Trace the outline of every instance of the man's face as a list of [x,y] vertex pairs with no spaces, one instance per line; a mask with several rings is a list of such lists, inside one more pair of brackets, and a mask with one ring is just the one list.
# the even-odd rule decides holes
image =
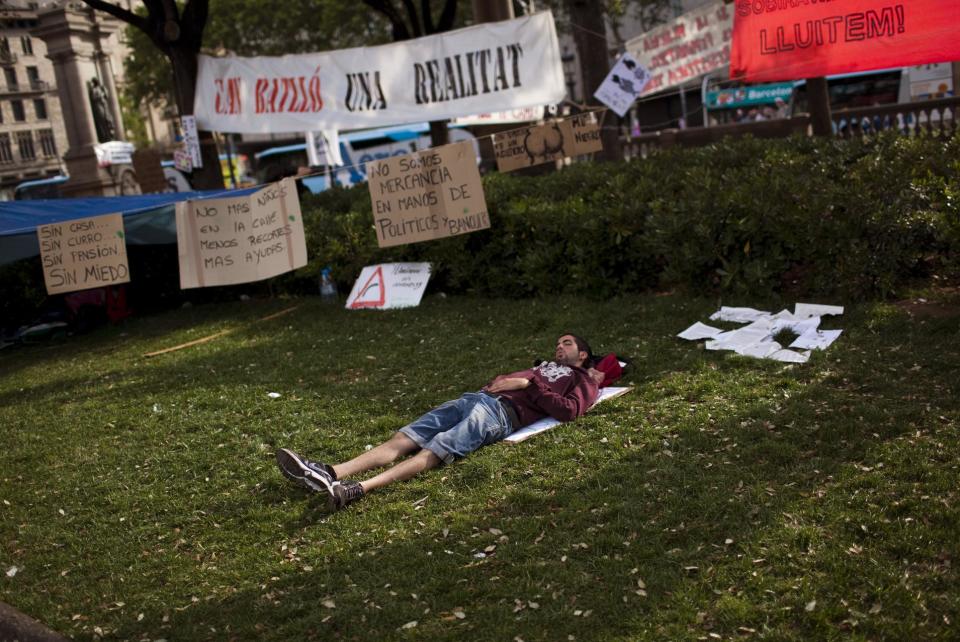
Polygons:
[[563,335],[558,339],[555,354],[555,360],[557,364],[571,366],[581,366],[586,354],[579,351],[575,339],[570,335]]

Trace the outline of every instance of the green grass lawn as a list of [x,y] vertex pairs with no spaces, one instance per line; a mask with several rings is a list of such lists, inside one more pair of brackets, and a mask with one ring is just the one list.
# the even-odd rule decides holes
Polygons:
[[[960,335],[957,314],[912,317],[893,304],[863,304],[824,324],[845,329],[839,341],[804,365],[785,365],[708,351],[673,336],[716,309],[716,302],[672,295],[621,298],[601,303],[578,299],[511,301],[428,297],[420,308],[390,312],[350,312],[309,299],[201,306],[143,319],[57,344],[0,353],[0,598],[70,637],[179,640],[268,639],[693,640],[958,639],[960,635],[960,398]],[[429,407],[552,353],[555,338],[567,330],[584,334],[599,352],[614,351],[633,357],[632,393],[604,404],[580,420],[516,445],[493,445],[464,460],[372,495],[336,515],[324,515],[316,498],[288,484],[274,468],[273,450],[283,445],[324,461],[343,460],[382,440]],[[149,359],[142,354],[227,329],[234,331],[209,343]],[[297,311],[271,321],[256,320],[299,302]],[[731,305],[775,306],[767,301],[730,301]]]

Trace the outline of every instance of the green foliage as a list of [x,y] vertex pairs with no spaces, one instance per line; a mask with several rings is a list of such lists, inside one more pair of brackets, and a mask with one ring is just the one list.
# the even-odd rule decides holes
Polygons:
[[[390,40],[385,21],[360,3],[327,1],[321,2],[300,0],[284,3],[282,12],[273,4],[252,0],[210,0],[209,15],[203,38],[203,51],[220,55],[227,53],[244,56],[290,54],[380,44]],[[173,104],[173,81],[170,62],[145,34],[129,25],[125,32],[132,52],[125,62],[125,73],[128,80],[125,91],[134,104],[141,102]]]
[[890,296],[903,284],[936,266],[930,259],[950,260],[958,246],[958,142],[892,137],[867,142],[802,139],[771,141],[744,139],[696,149],[671,148],[644,160],[615,164],[580,163],[550,175],[533,177],[493,174],[483,178],[492,229],[463,236],[388,249],[377,249],[367,186],[329,191],[304,202],[311,261],[334,267],[334,277],[347,287],[363,265],[384,261],[421,260],[434,262],[433,289],[522,297],[567,292],[603,297],[657,287],[679,287],[702,293],[819,295],[855,299]]

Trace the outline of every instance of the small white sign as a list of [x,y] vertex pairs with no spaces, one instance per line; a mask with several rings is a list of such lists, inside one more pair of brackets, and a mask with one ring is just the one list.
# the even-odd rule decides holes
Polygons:
[[195,116],[189,115],[181,116],[181,121],[183,136],[183,141],[187,152],[190,156],[191,162],[193,168],[202,168],[202,160],[196,121]]
[[430,263],[389,263],[365,267],[355,283],[346,303],[346,309],[361,309],[365,308],[386,309],[418,306],[421,300],[430,276]]
[[630,54],[626,53],[620,57],[594,95],[597,99],[609,107],[622,118],[633,103],[650,81],[650,72]]
[[306,146],[308,157],[308,162],[311,167],[326,166],[343,166],[344,162],[341,153],[339,135],[336,129],[306,132]]
[[174,149],[173,154],[174,168],[180,171],[188,173],[192,172],[193,167],[190,154],[186,150],[180,149]]

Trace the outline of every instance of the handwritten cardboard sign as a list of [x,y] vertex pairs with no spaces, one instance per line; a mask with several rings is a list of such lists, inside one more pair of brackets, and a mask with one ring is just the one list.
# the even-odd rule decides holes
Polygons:
[[599,123],[594,112],[577,115],[569,119],[494,134],[494,146],[498,169],[503,173],[564,158],[600,151],[602,148]]
[[247,195],[227,198],[192,200],[177,203],[176,216],[181,288],[209,287],[258,281],[302,267],[308,261],[300,207],[294,180],[288,178]]
[[391,263],[365,267],[356,281],[346,303],[346,309],[362,309],[366,308],[381,309],[411,307],[419,305],[430,276],[430,263]]
[[129,269],[126,253],[122,215],[118,213],[38,226],[37,231],[47,291],[50,295],[130,282]]
[[465,141],[406,155],[368,162],[366,166],[375,227],[379,246],[386,247],[442,238],[488,228],[490,224],[473,146],[469,141]]

